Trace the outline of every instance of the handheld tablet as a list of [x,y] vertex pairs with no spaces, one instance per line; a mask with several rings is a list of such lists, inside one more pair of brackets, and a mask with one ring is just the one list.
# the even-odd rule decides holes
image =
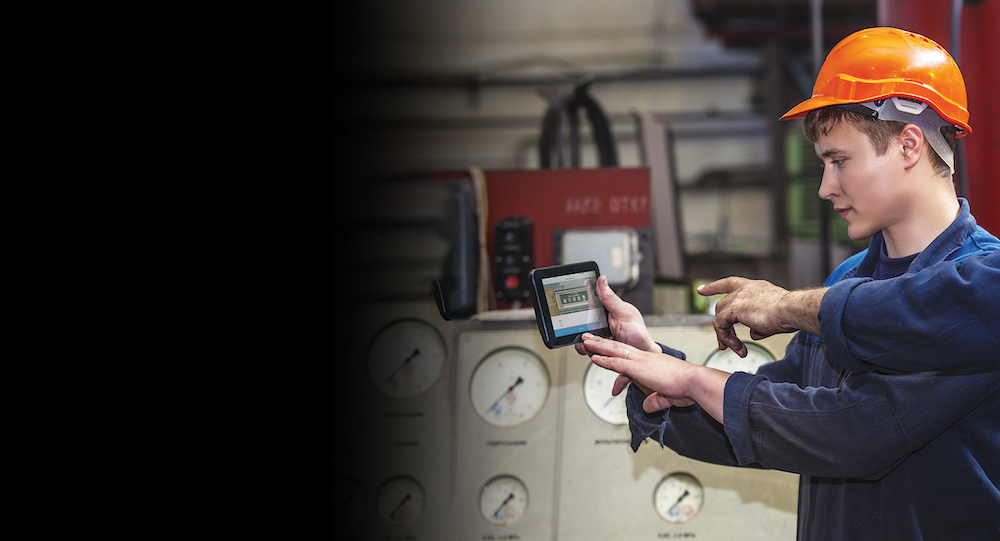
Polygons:
[[581,341],[580,336],[585,332],[608,338],[612,337],[606,310],[601,302],[596,290],[597,280],[600,274],[597,264],[590,261],[530,270],[529,278],[537,324],[544,343],[550,349],[573,344]]

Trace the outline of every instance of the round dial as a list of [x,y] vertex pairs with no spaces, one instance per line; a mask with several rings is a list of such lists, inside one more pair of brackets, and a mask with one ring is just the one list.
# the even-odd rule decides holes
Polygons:
[[436,329],[428,323],[413,319],[395,321],[382,329],[372,341],[368,355],[368,363],[369,373],[373,382],[380,391],[393,398],[411,398],[424,393],[431,388],[438,379],[442,370],[447,353],[444,341]]
[[624,425],[628,424],[626,405],[625,400],[627,393],[624,389],[617,397],[610,394],[618,374],[612,371],[591,363],[586,370],[583,383],[583,392],[585,401],[596,416],[607,423],[615,425]]
[[482,488],[480,496],[480,507],[482,515],[490,523],[503,526],[508,525],[518,520],[526,511],[528,504],[528,495],[527,488],[522,481],[512,476],[502,475],[492,479]]
[[524,349],[513,347],[496,350],[483,359],[474,371],[471,382],[471,399],[473,407],[479,416],[489,424],[499,427],[511,427],[520,425],[534,418],[545,405],[550,386],[549,373],[544,363],[538,356]]
[[697,479],[687,473],[673,473],[663,478],[655,489],[654,496],[654,506],[658,515],[666,521],[672,523],[684,523],[692,519],[702,508],[704,501],[703,487]]
[[334,524],[349,524],[357,522],[364,512],[366,500],[366,493],[364,487],[357,479],[347,476],[338,476],[333,478],[333,504]]
[[740,357],[730,349],[720,350],[715,351],[705,362],[705,366],[731,373],[739,371],[755,374],[758,368],[764,364],[775,361],[775,357],[766,349],[758,345],[751,343],[745,343],[748,352],[745,358]]
[[425,502],[425,493],[420,483],[410,477],[400,476],[388,480],[379,488],[376,499],[376,509],[380,518],[387,523],[393,525],[408,525],[418,518],[424,508]]

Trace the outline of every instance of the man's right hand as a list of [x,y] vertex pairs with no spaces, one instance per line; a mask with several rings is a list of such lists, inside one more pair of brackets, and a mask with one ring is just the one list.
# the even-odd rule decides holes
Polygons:
[[[779,333],[794,332],[801,327],[795,327],[787,316],[788,291],[763,280],[750,280],[746,278],[732,276],[700,286],[697,290],[699,294],[706,296],[727,294],[716,303],[716,314],[712,322],[716,332],[720,350],[729,347],[741,357],[746,357],[747,348],[737,336],[733,326],[738,322],[750,327],[752,339],[759,339]],[[818,303],[812,317],[816,317]],[[816,326],[818,332],[818,319]]]

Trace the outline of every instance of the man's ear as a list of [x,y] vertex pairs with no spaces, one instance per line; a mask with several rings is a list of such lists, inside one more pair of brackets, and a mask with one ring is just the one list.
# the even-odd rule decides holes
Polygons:
[[904,160],[904,164],[907,169],[911,168],[918,163],[923,152],[926,141],[920,128],[914,124],[907,124],[903,129],[899,136],[899,140],[902,145],[902,153]]

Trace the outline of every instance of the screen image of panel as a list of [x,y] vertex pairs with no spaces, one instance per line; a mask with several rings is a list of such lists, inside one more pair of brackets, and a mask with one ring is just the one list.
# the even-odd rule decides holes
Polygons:
[[554,331],[556,337],[592,330],[608,326],[604,308],[595,290],[597,279],[596,273],[592,271],[582,272],[542,279]]

